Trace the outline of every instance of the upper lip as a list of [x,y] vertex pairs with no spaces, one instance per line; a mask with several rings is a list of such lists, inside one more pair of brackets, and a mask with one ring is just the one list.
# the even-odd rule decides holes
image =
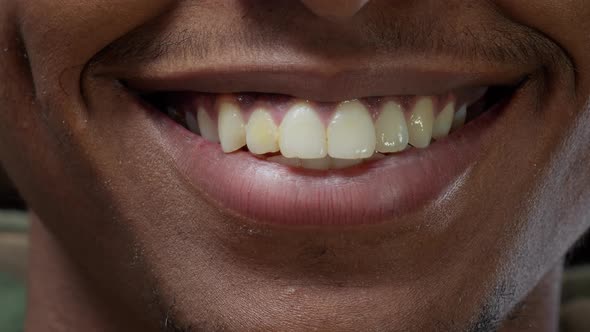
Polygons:
[[132,66],[125,70],[112,73],[134,91],[143,92],[168,91],[193,91],[211,93],[227,93],[250,92],[282,94],[322,102],[334,102],[366,97],[401,95],[440,95],[459,88],[501,85],[514,85],[536,69],[519,67],[503,64],[493,66],[466,60],[425,59],[421,61],[405,61],[403,57],[387,63],[369,60],[363,62],[348,60],[339,61],[302,59],[282,61],[277,63],[245,57],[240,59],[226,60],[210,60],[194,64],[175,64],[174,60],[163,66],[147,64],[144,68],[136,69]]
[[[365,97],[401,95],[440,95],[459,88],[501,85],[514,85],[546,64],[554,53],[555,45],[532,30],[517,24],[487,18],[489,22],[497,22],[483,28],[479,21],[456,30],[449,28],[443,20],[432,22],[425,15],[396,26],[382,18],[372,24],[383,29],[372,29],[369,25],[360,23],[350,26],[327,24],[305,16],[292,24],[279,24],[271,20],[256,21],[255,26],[238,34],[227,25],[216,27],[214,33],[208,33],[199,26],[192,24],[194,8],[184,8],[180,4],[173,18],[165,17],[135,30],[107,47],[90,61],[90,75],[123,81],[129,88],[143,92],[170,91],[189,91],[214,93],[250,92],[282,94],[317,101],[335,102]],[[530,37],[516,43],[509,33]]]

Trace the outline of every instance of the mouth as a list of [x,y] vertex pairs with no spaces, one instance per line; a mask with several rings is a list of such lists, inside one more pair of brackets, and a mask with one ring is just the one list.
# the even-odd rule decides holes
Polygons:
[[407,95],[358,98],[339,102],[319,102],[273,93],[203,93],[191,91],[142,91],[133,93],[135,99],[156,121],[181,173],[218,208],[248,222],[286,226],[347,226],[381,224],[413,211],[437,199],[476,161],[484,134],[527,80],[514,84],[461,88],[434,96]]
[[164,114],[191,133],[212,144],[225,153],[248,152],[259,159],[288,167],[316,171],[324,171],[357,168],[361,165],[392,157],[412,149],[428,149],[432,143],[446,139],[450,135],[507,99],[514,90],[513,86],[466,88],[436,96],[391,96],[362,98],[338,102],[316,102],[278,94],[250,93],[217,94],[189,92],[160,92],[144,94],[140,97],[146,104]]

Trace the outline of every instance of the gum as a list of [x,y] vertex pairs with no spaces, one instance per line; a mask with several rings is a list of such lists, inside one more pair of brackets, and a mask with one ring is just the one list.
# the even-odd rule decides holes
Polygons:
[[[341,102],[332,103],[310,101],[288,96],[271,94],[253,93],[229,94],[208,94],[188,92],[169,94],[166,98],[166,103],[180,113],[190,113],[196,114],[200,108],[204,108],[212,119],[217,122],[217,113],[220,103],[225,102],[235,103],[239,107],[246,122],[255,110],[262,108],[270,112],[277,126],[281,123],[285,115],[295,104],[304,102],[309,104],[316,112],[325,125],[328,125]],[[468,88],[438,96],[427,96],[433,100],[435,117],[450,103],[454,101],[456,111],[461,106],[466,105],[470,106],[478,101],[484,96],[487,89],[483,88]],[[382,106],[389,102],[395,102],[401,106],[408,120],[415,103],[424,96],[391,96],[389,97],[371,97],[356,99],[365,106],[374,120],[378,118]]]

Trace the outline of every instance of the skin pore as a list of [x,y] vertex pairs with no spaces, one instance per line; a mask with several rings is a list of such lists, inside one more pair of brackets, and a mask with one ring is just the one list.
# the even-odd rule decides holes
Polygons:
[[[584,0],[470,1],[394,1],[130,0],[124,1],[104,0],[0,0],[0,161],[34,213],[32,228],[27,331],[308,331],[496,331],[556,331],[563,256],[590,225],[590,174],[586,171],[590,161],[590,34],[590,3]],[[277,66],[302,64],[322,70],[319,81],[339,80],[362,67],[361,84],[327,94],[306,90],[304,98],[337,100],[382,93],[380,86],[371,86],[371,77],[386,67],[412,67],[416,62],[434,68],[469,68],[467,76],[521,71],[527,79],[504,112],[487,131],[479,156],[442,196],[416,210],[376,225],[333,229],[287,228],[246,219],[212,200],[180,172],[156,124],[142,109],[133,105],[121,78],[154,76],[175,69],[242,66],[262,59]],[[222,92],[223,87],[210,85],[211,92]]]

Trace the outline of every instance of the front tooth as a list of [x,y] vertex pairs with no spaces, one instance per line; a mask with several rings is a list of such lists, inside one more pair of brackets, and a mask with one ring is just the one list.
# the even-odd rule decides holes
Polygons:
[[425,97],[418,100],[410,116],[410,119],[408,125],[409,139],[409,143],[416,148],[425,148],[429,146],[431,140],[434,120],[434,107],[432,99],[427,97]]
[[207,140],[213,142],[219,142],[220,140],[219,138],[218,127],[212,119],[209,114],[204,108],[200,107],[197,113],[197,120],[201,136]]
[[332,158],[331,163],[331,168],[334,169],[343,169],[347,168],[361,164],[365,160],[361,159],[340,159]]
[[223,101],[220,105],[219,112],[218,129],[222,150],[227,153],[233,152],[240,149],[246,145],[246,137],[245,124],[238,106],[228,101]]
[[327,146],[326,131],[321,120],[313,109],[307,103],[301,102],[294,105],[285,116],[279,128],[279,143],[281,154],[288,158],[313,159],[320,159],[327,156]]
[[449,132],[450,132],[453,121],[455,106],[455,102],[449,102],[445,107],[438,115],[435,120],[433,130],[432,137],[435,139],[440,139],[444,137],[448,136]]
[[318,159],[305,159],[301,160],[301,165],[303,168],[315,170],[326,170],[330,169],[331,165],[331,158],[329,157],[324,157],[326,158]]
[[400,105],[394,102],[389,102],[384,105],[375,125],[377,140],[376,151],[383,153],[393,153],[402,151],[408,146],[408,130],[404,114]]
[[455,113],[453,120],[452,126],[452,130],[455,130],[460,128],[465,124],[467,115],[467,107],[468,106],[464,105]]
[[328,152],[331,157],[342,159],[361,159],[371,157],[375,151],[376,141],[375,127],[373,123],[372,119],[364,105],[358,101],[353,101],[340,104],[330,123],[327,130],[328,136]]
[[246,128],[246,138],[248,149],[255,154],[263,154],[277,152],[279,151],[278,136],[278,129],[270,113],[263,109],[256,109],[251,115]]

